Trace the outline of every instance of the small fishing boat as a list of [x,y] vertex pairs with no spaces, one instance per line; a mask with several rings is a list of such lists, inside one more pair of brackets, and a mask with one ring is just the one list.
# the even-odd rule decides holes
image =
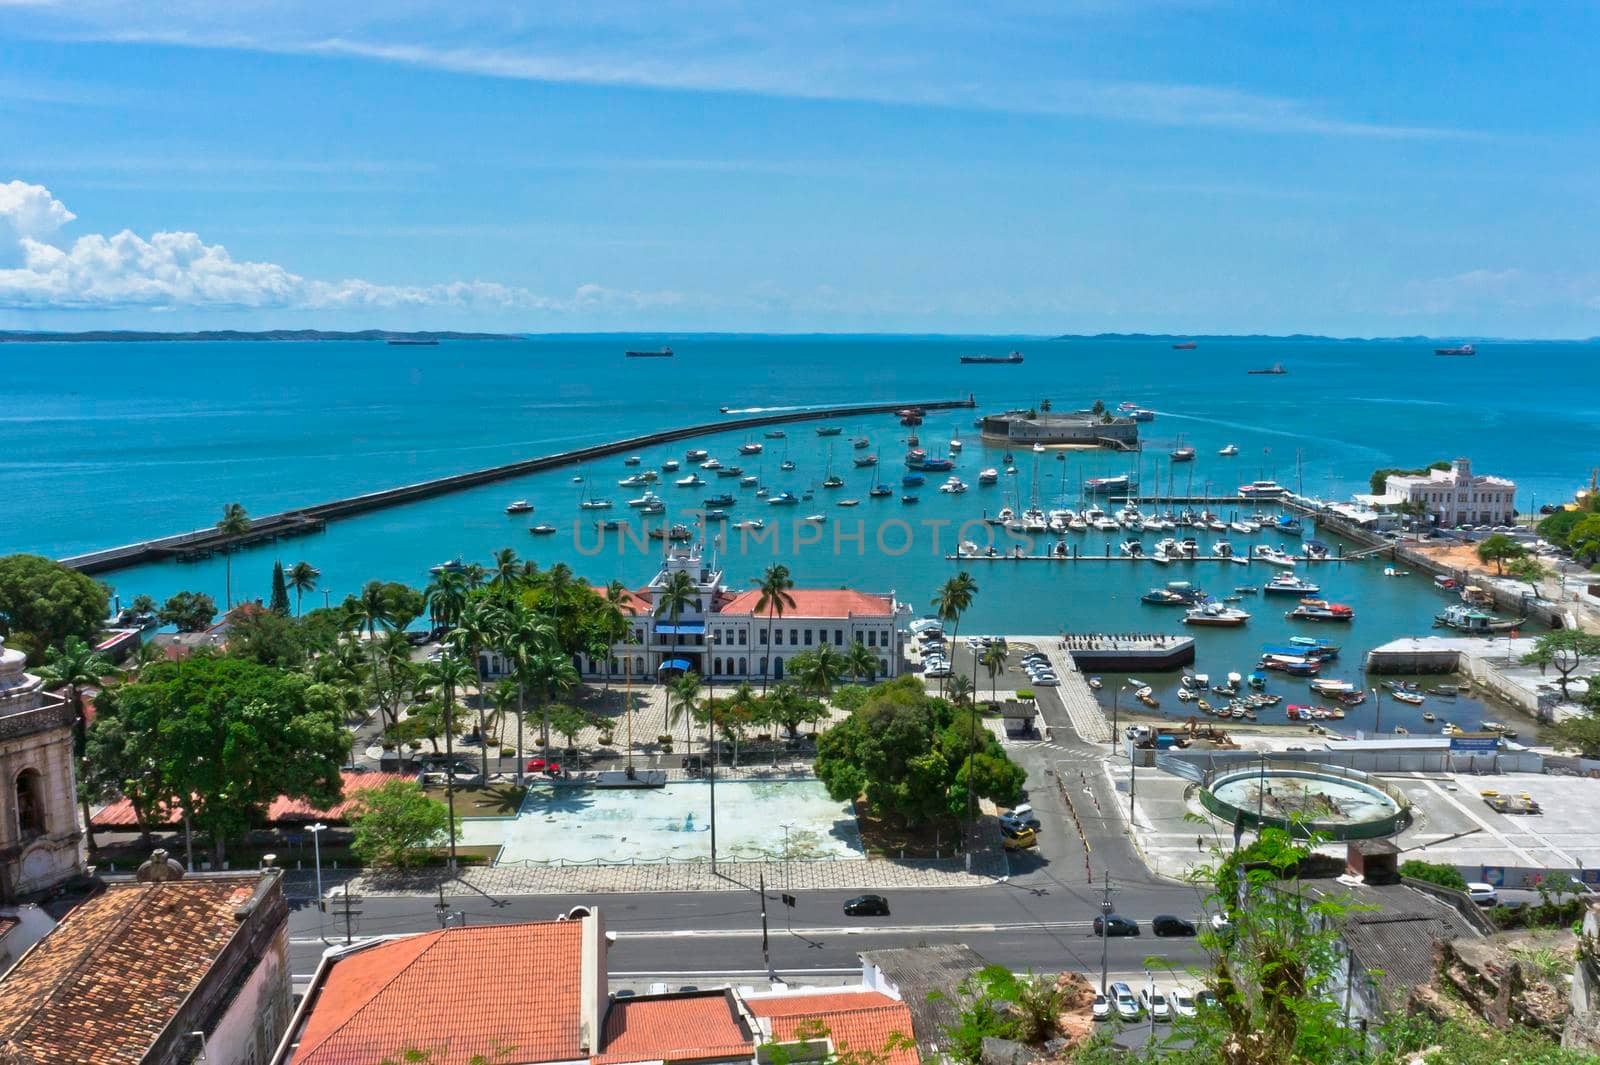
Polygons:
[[834,426],[820,426],[816,428],[816,435],[820,437],[826,437],[837,436],[842,433],[842,427]]
[[1292,573],[1284,573],[1276,576],[1262,586],[1262,592],[1268,594],[1291,594],[1299,596],[1314,595],[1321,591],[1319,586]]
[[781,439],[786,437],[786,431],[781,429],[769,430],[764,433],[764,436],[769,439]]
[[653,482],[639,474],[634,474],[622,479],[618,481],[618,486],[628,488],[645,486]]
[[1422,705],[1425,701],[1425,697],[1422,693],[1399,690],[1391,692],[1391,697],[1400,702],[1410,705]]
[[879,483],[872,486],[868,493],[870,497],[879,498],[886,497],[892,495],[893,491],[890,486]]
[[618,530],[624,523],[620,520],[615,518],[598,520],[594,523],[596,528],[605,531]]
[[947,494],[959,494],[967,491],[967,485],[956,476],[952,475],[947,481],[939,486],[939,492]]
[[764,520],[758,519],[743,519],[743,520],[733,523],[732,527],[736,529],[757,531],[763,529],[765,525]]
[[841,507],[854,507],[860,504],[860,499],[851,498],[838,501],[837,505]]
[[1092,676],[1087,679],[1088,686],[1093,690],[1100,690],[1103,686],[1102,678],[1098,676]]
[[729,493],[722,493],[712,496],[706,497],[703,505],[707,508],[721,508],[734,505],[736,501],[735,497]]
[[1236,456],[1239,452],[1239,448],[1234,444],[1230,443],[1218,450],[1218,455],[1223,456]]
[[878,459],[875,454],[864,455],[853,460],[854,466],[858,468],[867,468],[877,465]]
[[797,505],[800,500],[791,492],[787,491],[783,491],[778,495],[773,497],[768,500],[768,505],[775,506],[786,506]]
[[611,509],[614,504],[610,498],[591,497],[580,501],[579,506],[579,510],[602,510]]
[[808,523],[823,523],[826,519],[826,514],[816,513],[805,516],[802,520]]
[[708,523],[723,522],[727,521],[729,516],[727,511],[719,509],[705,511],[702,517],[703,521]]
[[722,469],[723,465],[720,461],[714,458],[710,458],[700,463],[700,469],[708,471],[716,471]]
[[796,464],[791,460],[785,459],[780,465],[780,469],[784,471],[792,471],[796,469]]
[[919,473],[909,473],[902,476],[902,485],[906,487],[912,487],[919,486],[925,483],[925,477]]
[[685,455],[685,461],[696,463],[704,461],[709,458],[709,452],[703,449],[689,449]]
[[993,468],[986,468],[979,473],[977,482],[981,485],[992,485],[997,483],[999,475],[997,469]]
[[869,438],[865,437],[861,437],[853,440],[852,445],[854,449],[861,450],[870,447],[871,442]]
[[686,541],[692,539],[692,532],[687,526],[680,524],[674,524],[667,528],[653,528],[648,531],[648,538],[656,540],[664,540],[676,542]]
[[508,514],[513,514],[528,513],[534,510],[533,504],[525,500],[516,500],[506,506],[504,511]]
[[555,526],[545,524],[541,524],[530,527],[529,532],[534,535],[549,535],[554,534],[557,530]]
[[901,497],[902,504],[909,505],[915,504],[919,502],[919,497],[914,494],[903,494]]
[[760,454],[763,450],[763,446],[760,442],[748,441],[739,447],[739,453],[745,455],[753,455]]
[[707,483],[696,474],[692,473],[675,481],[675,485],[679,487],[695,487],[702,486]]
[[1435,721],[1437,716],[1431,711],[1424,711],[1422,715],[1421,714],[1423,722],[1431,723]]
[[637,455],[630,455],[624,459],[624,465],[630,467],[639,466],[642,461],[641,457]]
[[646,489],[643,495],[639,497],[628,501],[628,506],[632,508],[643,508],[650,507],[663,502],[650,489]]
[[660,468],[664,472],[677,472],[680,468],[680,462],[676,459],[669,458],[663,461]]

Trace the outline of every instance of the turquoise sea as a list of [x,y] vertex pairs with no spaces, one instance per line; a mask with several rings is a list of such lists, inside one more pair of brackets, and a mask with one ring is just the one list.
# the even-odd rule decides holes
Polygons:
[[[1195,351],[1174,351],[1166,340],[1051,340],[1024,337],[577,336],[403,347],[369,343],[236,343],[20,344],[0,346],[0,514],[0,549],[62,556],[211,524],[230,500],[256,515],[663,427],[717,420],[719,405],[743,410],[976,396],[980,410],[1027,406],[1047,397],[1059,409],[1131,400],[1160,413],[1145,426],[1144,484],[1151,487],[1178,435],[1198,449],[1197,461],[1177,470],[1177,488],[1221,492],[1262,475],[1325,497],[1362,489],[1372,468],[1470,456],[1479,471],[1514,477],[1523,509],[1572,494],[1600,454],[1600,393],[1588,387],[1600,345],[1481,344],[1476,358],[1435,358],[1431,342],[1345,342],[1252,338],[1202,341]],[[803,422],[753,460],[734,453],[746,434],[726,434],[643,453],[646,468],[697,446],[797,494],[821,482],[829,455],[847,485],[785,512],[708,473],[705,489],[657,488],[674,512],[726,489],[741,497],[733,516],[786,517],[779,537],[721,555],[730,585],[746,585],[774,556],[788,561],[802,585],[892,590],[921,610],[955,564],[956,526],[1033,491],[1033,455],[1017,454],[1018,475],[996,488],[978,488],[977,471],[1001,464],[1001,451],[982,447],[964,411],[933,414],[919,432],[930,451],[957,435],[966,443],[955,471],[972,486],[965,495],[939,495],[933,474],[914,508],[898,500],[906,431],[888,415],[840,420],[844,435],[824,440]],[[641,581],[654,571],[656,551],[611,541],[597,553],[592,513],[578,514],[581,489],[568,470],[497,484],[334,524],[324,534],[244,551],[234,557],[235,598],[266,596],[273,558],[311,560],[336,599],[373,577],[425,583],[430,565],[457,556],[479,560],[505,545],[546,565],[561,560],[592,580]],[[1168,579],[1189,579],[1218,594],[1270,575],[1260,566],[1003,563],[970,563],[982,591],[962,627],[971,631],[1173,631],[1177,616],[1138,603],[1138,594]],[[1355,606],[1357,622],[1334,635],[1347,647],[1343,671],[1354,677],[1360,648],[1427,627],[1440,600],[1417,579],[1382,579],[1378,566],[1347,564],[1317,570],[1326,594]],[[1246,667],[1260,643],[1290,634],[1281,602],[1255,601],[1247,630],[1202,632],[1202,667],[1214,673]],[[223,562],[143,566],[106,577],[125,597],[196,588],[223,598]],[[1133,457],[1076,452],[1039,462],[1038,493],[1046,507],[1087,477],[1133,469]],[[869,472],[853,468],[852,438],[866,435],[896,493],[887,499],[868,499]],[[627,517],[620,457],[580,472]],[[791,520],[816,511],[829,515],[816,543],[796,546]],[[1024,351],[1023,365],[959,365],[958,354]],[[670,343],[675,359],[624,360],[622,350]],[[524,497],[537,506],[533,516],[507,517],[504,504]],[[1245,370],[1278,362],[1287,376],[1247,376]],[[529,536],[536,521],[559,526],[556,536]],[[785,442],[797,471],[778,472]],[[1103,547],[1106,534],[1078,537],[1086,548]],[[1216,455],[1226,442],[1240,447],[1237,458]],[[860,498],[860,507],[836,508],[836,498]]]

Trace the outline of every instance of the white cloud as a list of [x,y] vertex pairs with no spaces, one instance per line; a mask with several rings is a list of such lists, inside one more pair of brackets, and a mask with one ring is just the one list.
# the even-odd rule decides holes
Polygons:
[[193,232],[157,232],[146,239],[126,229],[111,236],[91,233],[59,246],[44,239],[76,217],[43,186],[16,181],[0,186],[0,238],[0,263],[8,253],[21,265],[0,271],[0,309],[216,308],[342,310],[413,308],[449,308],[480,311],[543,312],[554,315],[675,306],[682,298],[674,292],[638,293],[586,283],[564,298],[542,295],[521,287],[479,280],[413,286],[381,284],[360,279],[330,281],[306,278],[278,264],[235,259],[221,244],[208,244]]

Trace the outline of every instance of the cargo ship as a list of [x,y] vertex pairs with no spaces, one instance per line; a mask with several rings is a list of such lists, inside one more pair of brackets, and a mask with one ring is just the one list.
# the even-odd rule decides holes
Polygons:
[[1004,356],[978,355],[961,355],[959,361],[964,364],[1021,364],[1025,359],[1020,352],[1013,351]]
[[1258,369],[1250,369],[1245,372],[1250,375],[1283,375],[1288,373],[1281,363],[1275,363],[1270,367]]
[[1474,346],[1470,343],[1455,347],[1436,348],[1434,353],[1438,356],[1473,356],[1476,354]]
[[673,350],[669,347],[664,347],[660,349],[649,351],[635,351],[631,350],[625,352],[625,357],[632,358],[669,358],[674,356]]
[[1187,340],[1180,342],[1176,342],[1171,345],[1172,349],[1177,350],[1193,350],[1197,348],[1197,342],[1192,340]]

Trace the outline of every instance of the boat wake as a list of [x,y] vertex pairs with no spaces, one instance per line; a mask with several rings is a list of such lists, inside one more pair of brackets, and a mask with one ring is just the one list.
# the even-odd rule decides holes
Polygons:
[[1378,448],[1324,436],[1268,427],[1226,419],[1168,412],[1163,414],[1162,418],[1186,420],[1203,424],[1213,425],[1263,435],[1281,437],[1298,440],[1335,444],[1348,451],[1381,457],[1384,453]]
[[720,409],[720,413],[731,415],[738,414],[755,414],[797,411],[803,411],[815,409],[831,409],[835,405],[827,404],[812,404],[810,405],[764,406],[741,408],[728,407]]

